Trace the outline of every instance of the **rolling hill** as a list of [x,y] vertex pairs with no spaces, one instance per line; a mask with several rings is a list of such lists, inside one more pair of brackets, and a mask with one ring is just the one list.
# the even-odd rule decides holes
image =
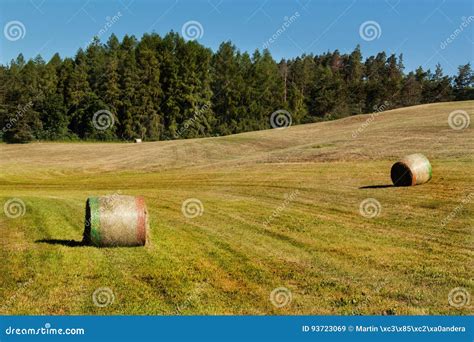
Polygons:
[[[448,121],[451,112],[460,111],[474,117],[474,101],[423,105],[325,122],[223,137],[130,144],[120,143],[36,143],[24,145],[0,145],[0,203],[5,209],[0,215],[1,250],[0,313],[5,314],[464,314],[472,313],[472,307],[450,305],[448,295],[458,288],[473,294],[472,266],[473,262],[474,135],[472,126],[454,130]],[[145,248],[98,248],[80,245],[84,224],[84,207],[87,196],[116,193],[144,196],[150,213],[151,223],[150,243]],[[433,178],[429,183],[414,187],[391,187],[390,166],[401,157],[416,152],[425,154],[433,165]],[[189,198],[200,204],[200,215],[191,219],[183,214],[182,205]],[[93,294],[104,287],[109,291],[110,303],[103,307],[94,304]],[[19,214],[8,212],[12,199],[21,205]],[[280,298],[275,298],[275,291],[282,291]]]

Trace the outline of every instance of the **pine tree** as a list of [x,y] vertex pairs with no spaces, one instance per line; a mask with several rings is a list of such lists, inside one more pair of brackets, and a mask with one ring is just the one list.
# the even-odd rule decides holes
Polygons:
[[119,67],[121,99],[121,105],[117,114],[120,125],[119,130],[119,135],[122,139],[129,140],[141,137],[142,132],[135,122],[138,117],[137,100],[137,93],[140,86],[138,71],[136,60],[135,51],[137,42],[134,36],[125,36],[120,47],[120,61]]
[[342,79],[338,76],[334,75],[329,65],[327,66],[319,65],[316,70],[315,74],[314,85],[309,94],[309,113],[312,117],[313,121],[319,120],[322,118],[333,118],[338,116],[341,111],[347,110],[339,99],[340,94],[343,94],[345,91]]
[[140,139],[159,140],[163,131],[162,120],[160,113],[160,106],[163,94],[161,89],[160,78],[160,66],[155,52],[160,40],[157,35],[145,35],[142,39],[137,48],[137,61],[141,86],[139,88],[137,92],[138,106],[138,116],[135,122],[136,127],[134,131],[140,131]]
[[86,111],[92,101],[93,94],[88,81],[88,72],[87,59],[84,52],[81,48],[76,55],[72,72],[68,82],[66,91],[69,105],[68,112],[70,119],[70,129],[81,138],[86,138],[92,129],[91,123],[94,113],[90,113]]
[[162,40],[158,47],[158,53],[161,59],[160,82],[164,96],[163,97],[161,109],[163,113],[163,122],[165,129],[164,136],[166,139],[178,137],[178,125],[181,109],[179,104],[180,96],[178,86],[178,71],[179,67],[178,62],[178,58],[175,53],[177,48],[177,44],[180,40],[178,34],[174,33],[169,33]]
[[420,103],[422,98],[422,84],[420,83],[420,79],[416,77],[416,75],[412,72],[410,72],[405,79],[401,91],[400,102],[402,106],[408,106],[415,105]]
[[252,81],[253,95],[255,100],[251,105],[249,111],[255,122],[255,126],[251,128],[253,130],[266,128],[270,127],[270,118],[272,113],[278,110],[284,109],[284,83],[279,73],[278,65],[271,56],[268,50],[264,50],[262,55],[259,51],[255,51],[253,58]]
[[105,70],[105,77],[102,77],[99,81],[100,90],[99,91],[100,97],[107,105],[116,121],[115,123],[117,127],[121,125],[118,114],[121,109],[123,104],[121,96],[119,66],[119,57],[120,43],[115,35],[111,35],[105,47],[105,57],[106,61]]
[[424,95],[423,101],[429,103],[439,102],[444,101],[450,101],[452,98],[452,90],[451,83],[452,81],[450,77],[444,75],[440,64],[438,63],[435,70],[434,74],[428,73],[428,80],[425,84]]
[[[441,66],[437,65],[433,73],[420,67],[414,72],[404,73],[403,56],[386,55],[384,51],[363,60],[359,45],[349,54],[341,54],[338,50],[317,55],[305,55],[276,62],[268,50],[254,52],[251,58],[247,52],[242,53],[230,42],[223,43],[215,53],[195,41],[187,42],[176,33],[172,32],[162,38],[157,34],[145,34],[138,42],[135,37],[126,35],[121,42],[113,33],[104,45],[96,37],[85,50],[79,49],[74,58],[62,58],[56,53],[47,64],[40,56],[26,61],[21,54],[7,65],[0,67],[0,138],[9,142],[26,142],[37,139],[56,140],[60,139],[129,140],[136,138],[155,140],[223,135],[270,127],[269,120],[273,112],[284,109],[291,113],[293,123],[304,123],[379,110],[381,104],[390,103],[390,107],[395,107],[443,101],[474,99],[473,73],[470,64],[461,65],[455,78],[444,75]],[[114,124],[103,131],[94,125],[93,118],[100,111],[109,111]]]
[[454,89],[456,100],[470,100],[474,99],[474,74],[471,68],[470,62],[464,65],[458,67],[458,74],[454,80]]
[[38,110],[38,98],[41,96],[40,91],[40,79],[39,69],[44,65],[44,61],[39,56],[25,63],[23,56],[20,54],[16,60],[11,62],[11,79],[8,83],[7,98],[7,115],[6,113],[7,129],[3,136],[4,140],[13,143],[25,143],[31,141],[40,137],[42,130],[42,124]]
[[365,85],[366,101],[365,112],[372,112],[382,104],[388,101],[391,94],[385,91],[384,85],[387,81],[387,69],[386,65],[387,61],[385,52],[381,52],[374,57],[372,56],[367,59],[365,63],[365,76],[366,81]]
[[403,67],[397,60],[396,56],[393,53],[387,60],[386,70],[387,70],[383,78],[382,85],[385,91],[383,97],[385,98],[384,103],[388,102],[391,106],[395,106],[399,102],[401,89],[402,89],[403,77],[402,71]]
[[363,113],[364,109],[364,102],[365,97],[364,88],[363,78],[364,74],[364,66],[362,63],[362,56],[359,44],[351,54],[350,54],[347,65],[345,69],[346,75],[346,81],[348,86],[349,100],[350,114],[359,114]]
[[212,73],[214,76],[211,85],[213,94],[212,101],[214,111],[218,114],[217,127],[219,134],[224,135],[238,132],[239,111],[238,107],[243,101],[243,94],[240,93],[240,86],[243,76],[242,69],[239,63],[237,52],[235,46],[228,42],[221,44],[219,48],[213,57],[212,62]]

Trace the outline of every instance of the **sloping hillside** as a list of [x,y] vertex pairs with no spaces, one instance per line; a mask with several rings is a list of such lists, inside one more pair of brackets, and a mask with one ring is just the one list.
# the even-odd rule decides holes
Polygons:
[[[93,143],[37,143],[25,145],[0,145],[0,205],[14,199],[24,204],[22,215],[15,219],[0,211],[1,256],[0,313],[17,314],[317,314],[466,314],[471,310],[466,306],[456,307],[449,304],[448,295],[453,289],[461,288],[472,294],[474,160],[473,155],[474,140],[473,125],[457,131],[447,123],[451,112],[462,111],[474,118],[474,101],[424,105],[328,122],[214,138],[137,144]],[[82,238],[85,199],[89,196],[114,193],[144,195],[151,217],[151,243],[145,248],[94,248],[77,244]],[[433,163],[433,180],[417,187],[395,188],[390,186],[390,166],[401,156],[415,152],[424,153]],[[96,289],[105,287],[113,291],[114,301],[105,307],[95,306],[91,298]],[[182,214],[182,206],[186,199],[197,199],[202,205],[201,215],[191,219]],[[274,303],[273,290],[282,288],[289,301],[280,307]],[[362,204],[368,201],[376,208],[373,217]]]
[[448,124],[448,115],[455,110],[464,110],[472,116],[474,109],[474,101],[423,105],[377,113],[357,116],[335,121],[295,126],[287,129],[261,131],[216,138],[169,141],[142,144],[86,143],[45,143],[22,145],[1,145],[2,156],[0,163],[2,170],[13,170],[15,174],[20,167],[33,165],[37,168],[104,170],[126,169],[131,170],[154,170],[201,165],[244,164],[259,162],[312,162],[346,160],[368,160],[392,158],[414,151],[419,151],[435,157],[459,157],[470,155],[469,148],[473,146],[474,136],[471,128],[458,131],[451,128]]

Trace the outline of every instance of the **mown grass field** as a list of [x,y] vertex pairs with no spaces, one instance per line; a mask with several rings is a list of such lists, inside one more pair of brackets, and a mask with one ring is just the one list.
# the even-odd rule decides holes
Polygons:
[[[0,273],[0,314],[8,314],[289,314],[472,314],[472,304],[457,308],[449,305],[448,294],[453,288],[461,287],[473,294],[473,202],[464,200],[474,191],[474,126],[455,131],[448,124],[448,114],[455,110],[465,110],[474,119],[474,101],[419,106],[385,112],[375,116],[364,115],[335,121],[217,138],[136,144],[58,143],[37,143],[25,145],[0,145],[0,208],[11,198],[21,199],[26,205],[25,215],[11,219],[0,210],[1,258]],[[145,196],[151,219],[150,244],[143,248],[99,248],[76,245],[68,242],[82,240],[85,201],[88,196],[118,193]],[[391,184],[390,167],[401,156],[416,152],[424,153],[433,165],[433,178],[429,183],[414,187],[362,187]],[[182,202],[189,198],[199,199],[204,207],[203,215],[186,219],[181,210]],[[107,307],[97,307],[92,300],[94,290],[109,287],[116,297]],[[283,307],[275,307],[270,300],[271,291],[283,286],[291,292],[292,301]],[[381,210],[375,218],[360,215],[359,204],[368,197],[380,201]]]

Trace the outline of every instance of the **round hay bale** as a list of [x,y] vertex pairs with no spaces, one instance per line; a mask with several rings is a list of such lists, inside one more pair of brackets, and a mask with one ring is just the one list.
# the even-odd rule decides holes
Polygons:
[[145,246],[149,227],[147,209],[143,197],[139,197],[119,195],[110,195],[112,196],[94,197],[88,197],[86,204],[86,209],[84,239],[85,243],[101,247],[124,246]]
[[395,186],[411,186],[425,183],[429,181],[432,177],[432,169],[431,165],[429,161],[424,155],[418,153],[406,156],[399,161],[394,164],[391,169],[391,177],[392,181]]

